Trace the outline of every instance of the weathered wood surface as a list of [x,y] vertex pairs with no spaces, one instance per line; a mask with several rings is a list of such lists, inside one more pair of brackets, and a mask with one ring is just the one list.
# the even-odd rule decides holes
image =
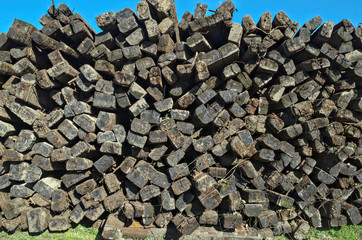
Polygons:
[[[232,22],[235,5],[228,0],[207,16],[208,5],[198,3],[193,14],[186,12],[178,22],[174,0],[142,0],[137,4],[136,12],[129,8],[96,16],[96,21],[102,32],[96,33],[78,13],[74,13],[64,4],[50,7],[40,21],[43,27],[40,31],[29,23],[15,19],[9,31],[0,35],[0,189],[1,227],[9,232],[19,229],[37,234],[45,230],[64,231],[83,221],[92,221],[98,226],[104,222],[103,238],[119,238],[119,228],[146,227],[175,228],[181,234],[190,234],[200,226],[216,226],[219,230],[240,231],[251,223],[257,228],[270,228],[274,235],[291,234],[297,239],[302,239],[311,226],[319,228],[325,222],[334,227],[361,223],[362,173],[361,166],[362,146],[361,135],[362,91],[362,26],[354,27],[348,19],[339,23],[325,22],[317,15],[299,28],[299,23],[292,21],[282,10],[273,17],[268,11],[254,21],[250,15],[243,17],[241,24]],[[127,236],[141,238],[140,228],[133,228]]]

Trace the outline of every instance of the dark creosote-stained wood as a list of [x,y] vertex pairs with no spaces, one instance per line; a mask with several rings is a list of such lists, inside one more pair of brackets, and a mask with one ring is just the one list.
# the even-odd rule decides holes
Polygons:
[[221,231],[239,231],[244,228],[258,228],[275,235],[287,234],[302,240],[311,226],[318,228],[325,224],[334,227],[361,223],[362,175],[362,26],[355,27],[346,19],[338,23],[324,22],[318,15],[303,25],[292,21],[283,10],[273,16],[268,11],[255,20],[248,14],[238,23],[231,21],[237,6],[227,0],[214,10],[199,2],[193,13],[187,12],[178,20],[174,0],[141,0],[135,10],[128,8],[95,16],[101,32],[96,33],[80,14],[73,12],[64,4],[52,5],[40,20],[43,27],[39,30],[29,23],[15,19],[8,32],[0,34],[0,205],[2,212],[1,228],[9,232],[19,229],[35,234],[45,231],[64,231],[81,222],[91,222],[102,229],[102,237],[107,239],[155,237],[148,228],[175,229],[181,235],[192,233],[201,226],[212,226]]

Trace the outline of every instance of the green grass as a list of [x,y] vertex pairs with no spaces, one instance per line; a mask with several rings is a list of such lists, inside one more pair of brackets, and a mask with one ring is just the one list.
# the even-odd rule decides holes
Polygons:
[[[362,225],[352,226],[354,225],[347,225],[349,226],[344,226],[340,228],[335,228],[319,230],[314,228],[311,228],[305,239],[316,240],[361,240],[362,238]],[[278,236],[274,239],[281,240],[285,240],[292,239],[287,236]]]
[[27,232],[24,232],[18,231],[12,234],[9,234],[3,231],[0,234],[0,239],[13,240],[29,240],[33,239],[40,240],[59,240],[94,240],[97,238],[98,230],[97,228],[88,228],[81,225],[79,225],[75,228],[72,228],[65,232],[56,233],[47,231],[39,235],[31,235]]
[[[12,234],[9,234],[4,231],[0,232],[0,239],[13,240],[33,240],[31,239],[41,240],[94,240],[98,238],[98,229],[94,228],[89,228],[79,225],[75,228],[72,228],[65,232],[59,233],[51,233],[47,231],[39,235],[31,235],[27,232],[22,232],[18,231]],[[354,226],[350,225],[348,226],[344,226],[338,229],[332,229],[318,230],[314,228],[311,228],[305,239],[314,240],[362,240],[362,225]],[[281,240],[285,240],[292,239],[287,236],[278,236],[274,239]]]

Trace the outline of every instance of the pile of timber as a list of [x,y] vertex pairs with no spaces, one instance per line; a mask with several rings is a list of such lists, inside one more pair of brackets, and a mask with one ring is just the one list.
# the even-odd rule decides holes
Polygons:
[[207,4],[197,4],[194,14],[186,12],[178,23],[174,2],[170,0],[142,0],[137,5],[137,13],[127,7],[117,12],[107,12],[96,17],[97,24],[104,31],[97,33],[78,13],[74,13],[64,4],[50,7],[40,21],[43,27],[40,31],[29,23],[15,19],[8,32],[0,34],[0,201],[2,229],[9,232],[19,229],[38,234],[45,230],[64,231],[83,221],[95,222],[104,229],[103,236],[110,239],[124,227],[135,226],[142,227],[175,228],[182,234],[190,234],[200,226],[213,226],[223,231],[236,231],[247,228],[270,228],[275,235],[290,234],[301,240],[311,226],[318,228],[324,223],[332,227],[361,223],[362,191],[362,114],[362,27],[354,27],[348,19],[337,24],[315,17],[301,26],[281,11],[272,18],[270,12],[263,13],[257,23],[247,14],[240,24],[232,21],[235,4],[227,0],[207,17]]

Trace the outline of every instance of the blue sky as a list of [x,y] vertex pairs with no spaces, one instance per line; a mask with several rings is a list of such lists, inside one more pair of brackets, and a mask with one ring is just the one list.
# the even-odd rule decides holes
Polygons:
[[[257,22],[261,14],[267,11],[274,15],[281,10],[285,11],[293,21],[297,21],[302,25],[307,21],[317,15],[321,15],[323,22],[332,21],[336,23],[346,18],[350,20],[356,26],[362,22],[362,0],[345,0],[341,1],[331,0],[328,1],[324,0],[284,1],[262,0],[249,1],[239,0],[235,0],[234,3],[238,11],[234,13],[234,22],[241,22],[242,17],[247,14],[251,15],[255,22]],[[38,21],[46,12],[48,8],[51,4],[51,0],[0,0],[0,32],[7,32],[15,17],[31,23],[38,28],[42,28]],[[105,12],[112,11],[116,12],[123,8],[128,7],[136,10],[137,1],[133,0],[65,0],[61,1],[55,0],[56,6],[62,2],[66,3],[71,9],[75,8],[75,12],[79,12],[98,33],[101,30],[96,26],[95,16]],[[215,10],[222,1],[218,0],[175,0],[178,14],[180,20],[185,10],[193,13],[197,3],[201,2],[208,5],[210,10]]]

